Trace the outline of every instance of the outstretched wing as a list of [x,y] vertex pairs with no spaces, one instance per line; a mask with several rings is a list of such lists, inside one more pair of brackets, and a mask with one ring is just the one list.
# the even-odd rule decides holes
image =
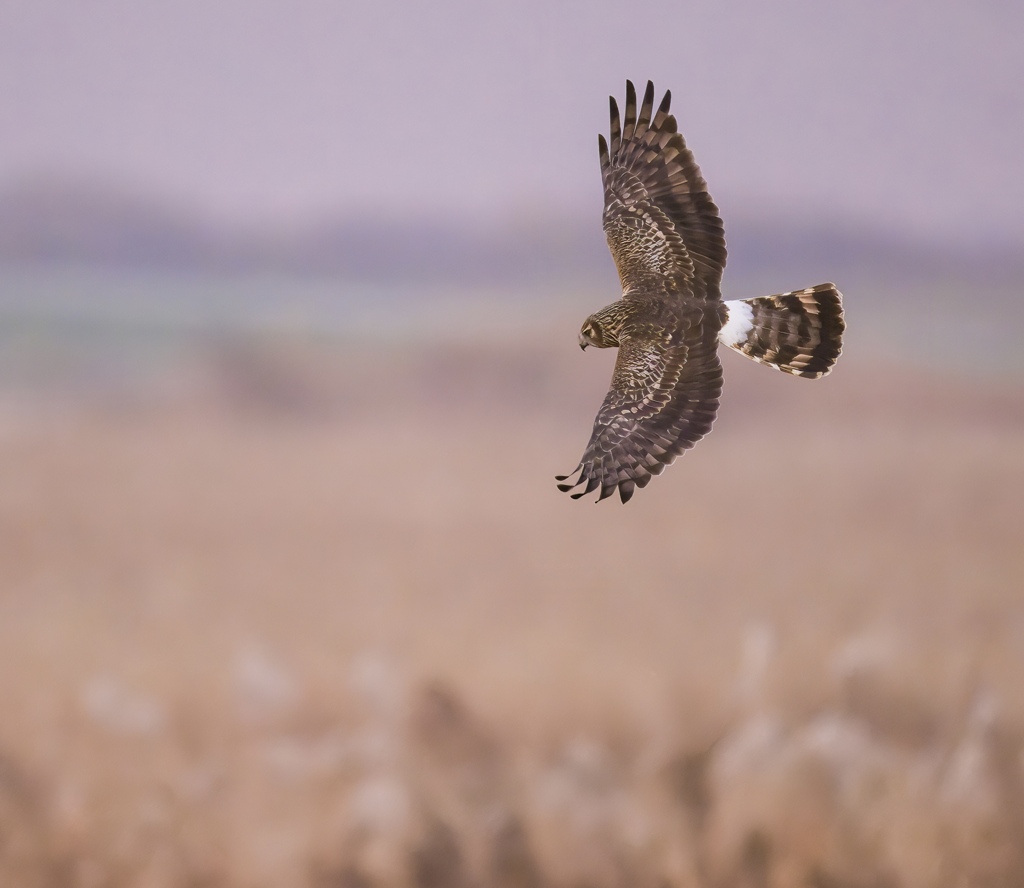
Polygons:
[[560,490],[568,491],[585,484],[584,489],[571,495],[576,499],[600,488],[599,500],[611,495],[617,488],[623,504],[629,500],[635,488],[646,486],[652,476],[659,474],[678,456],[710,431],[717,413],[722,387],[722,373],[717,351],[718,320],[705,322],[706,311],[693,305],[671,324],[655,321],[637,325],[621,341],[610,389],[596,417],[592,436],[579,466],[567,476],[558,476]]
[[727,256],[722,222],[695,160],[678,131],[675,118],[669,112],[671,93],[667,91],[652,120],[654,85],[649,81],[638,116],[634,85],[627,80],[625,119],[621,123],[615,97],[610,98],[611,125],[610,144],[598,135],[605,196],[603,219],[605,231],[626,297],[631,291],[662,292],[687,292],[698,298],[720,299],[720,284]]

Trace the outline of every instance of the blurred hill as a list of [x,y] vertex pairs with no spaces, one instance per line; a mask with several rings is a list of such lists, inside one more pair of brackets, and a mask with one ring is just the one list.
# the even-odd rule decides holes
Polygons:
[[23,183],[0,192],[0,261],[9,264],[73,264],[97,267],[198,272],[265,272],[339,275],[348,279],[394,281],[410,279],[470,283],[497,279],[521,281],[554,275],[577,275],[591,270],[604,248],[599,229],[578,219],[533,219],[494,223],[483,227],[450,218],[415,218],[340,214],[302,224],[276,227],[271,223],[257,223],[246,229],[215,224],[189,208],[109,185],[71,181]]
[[[515,217],[461,220],[450,215],[393,216],[343,212],[302,223],[276,226],[270,221],[255,222],[248,228],[217,224],[190,207],[107,183],[42,179],[12,184],[0,191],[0,262],[7,264],[72,264],[104,267],[190,271],[260,271],[336,275],[355,280],[396,281],[408,280],[464,283],[528,282],[540,279],[598,278],[610,264],[596,209],[593,213],[545,211]],[[729,271],[744,274],[801,263],[847,272],[916,279],[954,276],[996,282],[1024,278],[1024,259],[1005,245],[963,250],[901,236],[894,231],[857,229],[836,219],[769,217],[748,212],[737,216],[724,213],[732,251]]]
[[[248,227],[215,222],[188,206],[103,183],[38,180],[0,190],[0,381],[44,375],[82,379],[100,375],[123,377],[125,360],[146,362],[193,343],[285,334],[348,340],[426,341],[533,336],[565,330],[570,342],[581,317],[617,296],[616,275],[599,223],[599,213],[537,213],[488,220],[336,214],[295,225],[255,219]],[[782,291],[832,279],[844,290],[850,322],[848,348],[897,362],[968,375],[1022,375],[1024,363],[1014,332],[1024,326],[1024,260],[1005,248],[958,250],[948,245],[917,241],[880,230],[860,230],[833,220],[779,218],[724,212],[731,253],[723,287],[728,298]]]

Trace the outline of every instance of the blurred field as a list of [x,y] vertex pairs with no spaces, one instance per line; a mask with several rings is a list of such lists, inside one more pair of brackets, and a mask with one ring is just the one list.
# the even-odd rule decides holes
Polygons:
[[792,380],[727,354],[724,406],[713,435],[628,504],[573,502],[556,491],[552,477],[575,466],[608,378],[612,354],[581,356],[567,341],[419,349],[268,341],[207,349],[158,394],[46,401],[4,398],[0,421],[0,884],[14,887],[224,886],[592,888],[607,886],[890,888],[1024,885],[1024,544],[1024,393],[1019,387],[937,376],[849,354],[823,383]]

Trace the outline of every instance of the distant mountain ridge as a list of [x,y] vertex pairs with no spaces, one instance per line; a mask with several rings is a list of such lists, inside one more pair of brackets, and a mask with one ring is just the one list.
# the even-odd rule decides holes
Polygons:
[[[389,217],[352,213],[290,227],[267,223],[245,229],[212,222],[190,208],[116,188],[77,182],[39,182],[0,189],[0,262],[9,266],[67,264],[119,268],[194,271],[261,271],[294,274],[320,274],[378,282],[528,283],[555,279],[606,279],[611,263],[596,214],[578,212],[469,224],[453,218]],[[814,274],[835,278],[852,268],[859,273],[920,277],[978,277],[1000,281],[1024,279],[1024,261],[1017,252],[1005,248],[964,252],[849,226],[837,221],[798,223],[753,214],[727,221],[731,273],[740,276],[795,264]]]

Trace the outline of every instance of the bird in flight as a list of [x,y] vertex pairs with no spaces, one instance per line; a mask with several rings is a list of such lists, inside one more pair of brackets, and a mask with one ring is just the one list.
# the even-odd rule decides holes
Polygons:
[[588,317],[579,334],[579,347],[619,348],[610,388],[597,414],[590,441],[576,470],[558,478],[558,488],[578,498],[599,490],[598,502],[617,491],[623,503],[712,429],[722,389],[722,371],[717,349],[720,342],[752,359],[792,375],[814,379],[827,375],[840,355],[845,327],[841,294],[832,282],[788,293],[733,301],[721,299],[721,282],[727,255],[722,221],[698,167],[669,111],[671,95],[668,91],[654,112],[654,85],[649,81],[638,113],[635,87],[627,80],[624,118],[612,96],[610,141],[598,135],[604,194],[603,226],[622,286],[622,298]]

